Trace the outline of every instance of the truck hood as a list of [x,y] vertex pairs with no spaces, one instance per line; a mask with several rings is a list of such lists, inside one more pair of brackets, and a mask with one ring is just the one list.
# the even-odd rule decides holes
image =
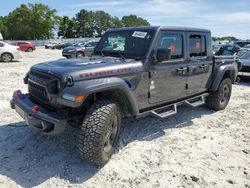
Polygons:
[[31,71],[37,71],[54,75],[64,80],[68,76],[72,76],[73,80],[76,81],[106,77],[116,76],[128,74],[135,73],[139,72],[143,70],[143,63],[137,60],[129,59],[122,60],[121,58],[109,57],[102,57],[96,56],[98,57],[89,57],[77,59],[65,59],[47,62],[37,64],[31,67]]

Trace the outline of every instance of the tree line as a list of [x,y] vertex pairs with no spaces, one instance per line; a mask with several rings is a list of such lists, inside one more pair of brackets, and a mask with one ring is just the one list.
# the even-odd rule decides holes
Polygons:
[[140,17],[133,15],[123,16],[120,20],[117,16],[112,16],[108,13],[104,11],[90,11],[83,9],[76,13],[76,15],[72,18],[65,16],[57,16],[57,9],[52,9],[47,5],[39,3],[33,4],[22,4],[6,16],[0,16],[0,31],[2,34],[4,39],[21,40],[27,40],[46,39],[55,38],[54,34],[57,29],[58,32],[56,36],[66,38],[89,37],[100,37],[107,29],[112,28],[128,27],[141,26],[146,26],[150,25],[148,21]]
[[225,37],[212,37],[212,40],[215,41],[236,41],[240,40],[232,36],[227,36]]

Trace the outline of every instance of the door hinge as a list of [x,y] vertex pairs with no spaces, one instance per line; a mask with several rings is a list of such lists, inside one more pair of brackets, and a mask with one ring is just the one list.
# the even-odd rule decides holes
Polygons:
[[187,85],[186,83],[185,88],[188,89],[188,84]]

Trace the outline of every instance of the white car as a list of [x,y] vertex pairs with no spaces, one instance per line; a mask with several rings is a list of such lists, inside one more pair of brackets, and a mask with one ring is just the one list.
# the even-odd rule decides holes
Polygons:
[[0,61],[7,62],[11,62],[9,61],[15,60],[22,59],[23,55],[18,46],[14,46],[4,42],[0,41]]

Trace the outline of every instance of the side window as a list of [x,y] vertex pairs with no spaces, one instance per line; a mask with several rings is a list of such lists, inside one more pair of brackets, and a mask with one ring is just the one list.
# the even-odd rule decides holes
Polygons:
[[206,41],[205,36],[201,35],[190,35],[189,39],[189,43],[190,57],[199,57],[206,56]]
[[170,49],[171,55],[170,60],[174,60],[183,58],[183,36],[181,34],[167,33],[162,33],[159,43],[158,48],[169,49]]

